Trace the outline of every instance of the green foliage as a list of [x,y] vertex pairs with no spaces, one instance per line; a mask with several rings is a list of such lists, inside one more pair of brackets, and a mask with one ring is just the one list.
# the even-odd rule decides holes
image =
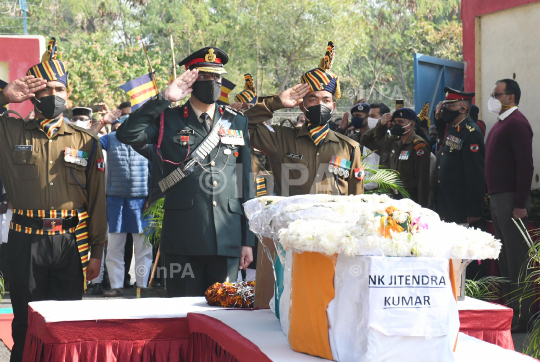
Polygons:
[[373,165],[363,162],[372,153],[369,152],[362,157],[362,163],[365,172],[364,185],[375,181],[378,185],[377,189],[372,191],[365,190],[366,194],[374,193],[381,194],[386,194],[393,195],[395,190],[398,192],[405,198],[411,197],[404,188],[404,186],[399,176],[399,172],[396,170],[382,168],[381,166]]
[[477,280],[466,280],[465,291],[467,297],[469,297],[486,301],[493,301],[499,299],[502,294],[501,284],[509,282],[506,278],[489,276],[488,277],[484,277]]
[[147,208],[143,215],[148,222],[148,226],[142,231],[145,235],[146,241],[155,245],[158,246],[161,238],[162,227],[164,212],[163,206],[164,204],[164,198],[160,198],[162,199],[157,200]]
[[[459,18],[460,0],[207,0],[201,1],[183,0],[171,1],[149,0],[43,0],[39,2],[29,2],[28,25],[29,33],[58,38],[62,59],[67,62],[73,86],[72,105],[90,105],[104,100],[111,108],[127,98],[118,86],[147,72],[146,60],[140,48],[141,38],[147,45],[151,62],[161,89],[167,84],[171,70],[172,60],[169,37],[173,37],[177,62],[195,50],[204,46],[217,46],[226,51],[230,58],[226,77],[237,85],[231,97],[243,88],[243,74],[248,72],[254,75],[258,95],[267,95],[276,93],[299,82],[302,73],[317,66],[325,51],[328,39],[336,42],[336,56],[333,71],[340,76],[343,98],[338,101],[340,106],[350,106],[353,97],[364,97],[372,102],[403,98],[411,105],[413,98],[413,52],[461,61],[461,26]],[[7,12],[0,29],[3,33],[21,33],[20,11],[0,5],[0,11]]]

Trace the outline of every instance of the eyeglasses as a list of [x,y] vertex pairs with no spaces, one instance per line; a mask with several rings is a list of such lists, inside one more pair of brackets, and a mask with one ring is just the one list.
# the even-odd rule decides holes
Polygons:
[[500,93],[493,92],[489,95],[493,98],[497,98],[501,95],[505,95],[509,94],[504,92]]

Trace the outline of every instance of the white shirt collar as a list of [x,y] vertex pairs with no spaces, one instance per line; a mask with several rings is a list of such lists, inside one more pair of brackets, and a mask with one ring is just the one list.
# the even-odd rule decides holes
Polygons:
[[511,115],[511,114],[519,107],[515,106],[511,108],[499,115],[498,118],[500,121],[504,121],[504,119]]

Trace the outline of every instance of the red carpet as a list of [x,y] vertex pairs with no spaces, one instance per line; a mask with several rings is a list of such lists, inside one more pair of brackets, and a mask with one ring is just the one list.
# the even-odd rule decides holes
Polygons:
[[12,350],[13,344],[14,343],[12,338],[11,329],[11,325],[13,318],[13,314],[0,314],[0,338],[9,350]]

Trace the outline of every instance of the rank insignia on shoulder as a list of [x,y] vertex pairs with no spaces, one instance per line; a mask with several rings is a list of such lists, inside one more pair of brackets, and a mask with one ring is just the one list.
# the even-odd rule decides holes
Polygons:
[[97,167],[99,171],[104,172],[105,168],[104,159],[98,159],[97,162]]
[[466,125],[466,128],[471,132],[475,131],[475,128],[470,125]]
[[477,144],[471,144],[470,147],[471,152],[476,153],[479,149],[479,145]]
[[286,157],[297,159],[301,160],[302,158],[303,160],[303,155],[292,153],[290,152],[286,154]]
[[363,180],[365,176],[365,172],[363,167],[359,167],[361,168],[355,168],[354,171],[354,176],[359,180]]
[[416,151],[417,156],[423,156],[425,152],[423,151],[425,150],[419,149]]

